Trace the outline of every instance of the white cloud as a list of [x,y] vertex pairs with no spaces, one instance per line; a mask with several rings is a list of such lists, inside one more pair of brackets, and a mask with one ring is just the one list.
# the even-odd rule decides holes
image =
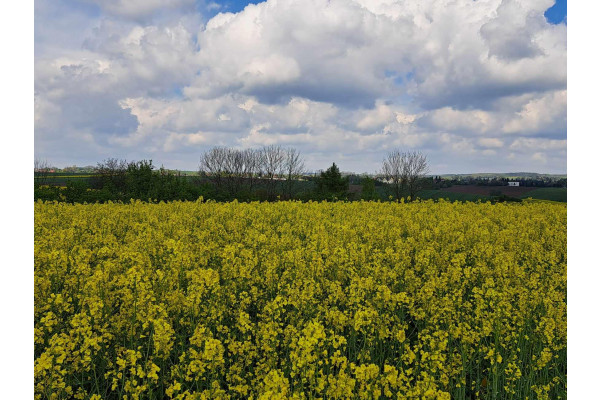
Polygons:
[[545,164],[547,161],[547,157],[544,153],[540,152],[536,152],[532,154],[531,159],[538,162]]
[[526,152],[530,152],[533,150],[557,150],[566,151],[567,147],[567,143],[566,139],[562,140],[549,139],[541,138],[520,138],[513,141],[510,145],[510,149],[515,150],[522,150]]
[[501,148],[504,146],[504,142],[502,140],[495,138],[481,138],[478,140],[478,144],[483,147],[488,148]]
[[465,110],[467,111],[453,109],[449,107],[445,107],[433,111],[428,114],[425,119],[429,121],[435,128],[453,131],[463,131],[482,133],[491,130],[497,123],[492,113],[480,110]]
[[82,0],[84,1],[97,4],[99,6],[108,13],[119,16],[132,17],[132,18],[143,17],[161,10],[168,9],[174,9],[192,5],[194,4],[194,0]]
[[547,132],[554,136],[558,135],[562,136],[566,131],[567,97],[567,90],[558,91],[547,93],[539,97],[533,99],[524,104],[520,110],[515,113],[513,118],[504,125],[503,131],[509,133],[519,133],[523,134],[532,133]]
[[[449,1],[379,2],[365,1],[281,0],[261,3],[236,14],[219,14],[209,22],[199,36],[202,73],[187,89],[187,94],[205,97],[219,96],[230,90],[258,96],[263,101],[287,101],[288,97],[298,96],[355,106],[373,104],[377,98],[393,96],[407,91],[425,107],[463,106],[477,106],[500,97],[564,87],[566,82],[566,27],[549,25],[545,21],[543,12],[548,1],[534,2],[499,1],[477,2],[470,0]],[[394,84],[395,78],[404,81],[403,85]]]
[[274,54],[264,58],[256,58],[251,60],[246,66],[242,67],[238,74],[238,78],[244,81],[246,85],[250,88],[270,83],[275,84],[283,84],[294,80],[300,77],[300,70],[298,64],[295,59]]
[[[480,32],[489,48],[489,55],[508,60],[515,60],[535,57],[543,54],[542,50],[536,42],[536,34],[543,29],[546,21],[543,15],[544,10],[552,6],[554,1],[548,0],[537,2],[521,2],[517,0],[504,0],[496,10],[496,16],[481,27]],[[531,14],[530,10],[539,11]]]
[[413,123],[416,119],[418,115],[415,115],[405,114],[401,112],[397,112],[396,115],[396,121],[402,124],[409,124]]
[[[277,143],[298,146],[312,162],[338,156],[357,171],[378,164],[384,152],[396,146],[422,149],[431,154],[433,164],[451,170],[456,164],[475,171],[495,161],[502,169],[512,153],[515,163],[527,158],[533,169],[542,158],[551,168],[566,169],[566,25],[549,25],[542,16],[552,0],[492,0],[488,1],[456,0],[269,0],[235,13],[219,13],[202,26],[203,17],[196,10],[214,8],[211,3],[186,0],[153,1],[93,0],[102,14],[89,16],[86,30],[82,12],[65,13],[66,21],[76,21],[78,42],[64,33],[68,22],[61,31],[40,28],[51,21],[53,4],[44,1],[36,18],[36,30],[51,36],[36,40],[35,83],[36,152],[48,159],[67,159],[75,148],[92,161],[120,154],[133,154],[138,157],[192,160],[200,149],[214,145],[246,146]],[[59,38],[63,48],[51,39]]]
[[393,109],[387,105],[379,103],[374,109],[370,110],[363,111],[362,113],[364,116],[359,120],[357,124],[357,128],[364,130],[375,130],[380,129],[387,124],[394,121],[398,118],[403,121],[405,121],[404,116],[397,116]]

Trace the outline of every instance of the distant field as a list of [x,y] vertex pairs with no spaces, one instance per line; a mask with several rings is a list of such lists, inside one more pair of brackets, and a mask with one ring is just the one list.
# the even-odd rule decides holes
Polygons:
[[455,193],[462,193],[475,194],[488,197],[492,191],[499,192],[508,196],[515,197],[520,197],[524,194],[531,191],[536,190],[536,188],[519,186],[518,187],[502,186],[489,186],[467,185],[456,185],[442,190]]
[[[490,194],[492,191],[499,192],[508,196],[525,199],[530,197],[534,199],[562,202],[567,202],[567,188],[549,188],[494,186],[462,185],[455,185],[451,187],[437,190],[429,189],[418,192],[418,197],[424,200],[429,199],[437,200],[440,199],[447,199],[451,201],[485,201],[490,199]],[[66,186],[69,181],[87,181],[94,175],[81,173],[54,173],[43,178],[37,177],[34,179],[38,182],[43,179],[47,184],[57,186]],[[295,190],[299,192],[307,192],[314,189],[314,182],[306,181],[297,181],[295,184]],[[382,186],[377,186],[376,190],[382,200],[387,200],[390,194],[389,190]],[[361,185],[350,185],[350,192],[359,198],[361,190]],[[182,176],[186,179],[192,181],[198,178],[185,170],[191,174]]]
[[463,174],[443,174],[440,176],[448,179],[465,178],[497,178],[520,179],[527,178],[536,179],[545,178],[564,179],[568,178],[566,174],[545,174],[525,172],[512,172],[510,173],[485,173]]
[[567,188],[540,188],[526,193],[520,198],[526,198],[530,197],[534,199],[555,201],[560,202],[567,202]]
[[48,179],[69,178],[74,178],[91,177],[94,175],[92,174],[60,174],[56,175],[52,174],[50,174],[45,177],[33,177],[36,179]]
[[446,199],[450,201],[475,201],[479,200],[484,201],[490,197],[482,195],[470,193],[460,192],[455,192],[444,190],[423,190],[418,193],[418,197],[424,200],[430,199],[437,200],[442,199]]
[[39,184],[42,183],[54,186],[64,186],[70,181],[86,181],[94,175],[90,174],[76,174],[59,173],[55,174],[49,174],[44,177],[34,177],[34,181]]
[[521,187],[494,186],[458,185],[450,187],[438,190],[424,190],[420,191],[418,196],[422,199],[432,199],[436,200],[441,198],[453,201],[475,201],[479,200],[484,201],[489,200],[491,191],[499,191],[505,195],[524,199],[528,198],[561,202],[567,202],[567,188],[543,188]]

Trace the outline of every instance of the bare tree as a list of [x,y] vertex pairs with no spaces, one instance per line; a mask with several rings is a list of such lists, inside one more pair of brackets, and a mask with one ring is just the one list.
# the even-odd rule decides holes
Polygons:
[[215,185],[217,190],[221,190],[226,175],[225,168],[226,157],[228,149],[224,147],[215,147],[205,153],[200,157],[199,172],[200,176],[208,179]]
[[273,200],[276,186],[276,177],[283,174],[283,165],[286,155],[285,150],[280,146],[276,145],[264,146],[261,151],[262,155],[261,159],[262,169],[264,172],[264,176],[267,181],[267,194],[269,200]]
[[304,161],[301,157],[301,153],[294,148],[288,148],[285,154],[285,158],[283,162],[283,168],[285,175],[286,179],[286,183],[287,195],[290,200],[292,197],[292,192],[294,181],[298,179],[305,171],[305,166]]
[[[247,149],[243,150],[221,147],[216,147],[204,153],[200,159],[199,172],[201,177],[209,179],[215,186],[218,191],[223,191],[229,195],[235,197],[239,196],[240,192],[246,189],[252,192],[258,180],[262,178],[267,190],[268,200],[274,200],[278,177],[285,175],[288,181],[288,185],[292,185],[292,180],[303,172],[304,165],[299,153],[294,149],[285,150],[279,146],[265,146],[260,149]],[[288,192],[291,196],[291,186],[286,186],[289,188]]]
[[231,175],[234,180],[233,190],[232,194],[235,195],[239,194],[241,190],[245,190],[252,191],[258,170],[259,160],[260,155],[256,150],[250,149],[241,150],[235,149],[230,149],[229,154],[229,162]]
[[424,177],[429,172],[429,168],[427,160],[427,157],[420,152],[412,151],[414,152],[405,153],[404,175],[409,194],[411,200],[414,200],[417,193],[422,187]]
[[239,151],[235,149],[226,148],[225,150],[223,162],[224,180],[229,195],[234,196],[237,194],[239,188],[240,180],[240,176],[242,168],[242,163],[241,156]]
[[397,199],[399,199],[405,182],[404,175],[404,160],[403,162],[404,154],[399,150],[395,150],[388,153],[386,157],[383,161],[381,173],[384,180],[391,184]]
[[251,149],[247,149],[243,151],[244,167],[243,174],[245,179],[248,183],[248,188],[251,193],[256,181],[260,176],[261,170],[261,160],[262,154],[259,150]]
[[388,153],[386,157],[383,161],[381,174],[386,181],[392,185],[396,198],[399,199],[403,190],[406,187],[411,200],[414,200],[416,194],[422,187],[422,182],[423,178],[429,171],[427,157],[420,152],[416,151],[404,152],[399,150],[395,150]]
[[34,181],[37,186],[45,185],[47,182],[48,176],[50,172],[50,166],[47,160],[43,160],[36,158],[34,160]]
[[127,176],[128,164],[125,159],[108,158],[98,164],[94,169],[95,176],[96,179],[92,180],[92,185],[97,188],[102,188],[108,186],[112,186],[112,188],[121,191],[125,190]]

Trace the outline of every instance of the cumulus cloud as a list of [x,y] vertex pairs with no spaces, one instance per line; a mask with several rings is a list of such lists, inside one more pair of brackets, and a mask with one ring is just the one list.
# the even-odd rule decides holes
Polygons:
[[[360,119],[355,126],[360,129],[370,131],[375,131],[382,128],[386,125],[395,121],[397,117],[396,114],[390,106],[383,104],[378,104],[374,109],[362,111],[359,115],[362,114]],[[404,121],[404,117],[403,115],[399,118]]]
[[532,58],[543,54],[542,50],[536,42],[536,34],[542,30],[545,23],[543,12],[553,5],[553,0],[548,0],[528,3],[529,10],[517,0],[504,0],[497,9],[495,17],[481,27],[480,31],[489,49],[489,54],[505,60],[516,60],[526,58]]
[[566,90],[562,90],[548,93],[532,99],[522,106],[520,110],[516,112],[513,118],[504,125],[502,130],[507,133],[520,134],[530,134],[554,137],[562,137],[566,132],[567,122],[566,118],[567,110],[567,94]]
[[98,5],[104,11],[109,14],[134,18],[144,17],[159,11],[167,9],[179,9],[191,6],[194,4],[194,0],[82,0],[82,1]]
[[[250,6],[238,14],[220,14],[211,20],[199,37],[201,62],[205,67],[199,77],[188,89],[188,93],[206,97],[221,95],[225,91],[236,91],[256,96],[267,102],[285,101],[292,96],[300,96],[319,101],[328,101],[349,106],[372,106],[376,99],[394,96],[407,92],[425,107],[470,107],[502,97],[563,87],[566,81],[566,27],[547,24],[543,16],[545,2],[476,2],[470,1],[391,2],[387,3],[314,0],[307,1],[281,0]],[[260,79],[253,73],[245,73],[249,65],[257,65]],[[270,57],[274,66],[280,64],[283,68],[270,68],[266,66]],[[518,32],[520,26],[527,32]]]
[[[513,166],[537,168],[541,163],[556,170],[566,169],[566,24],[550,25],[542,14],[554,3],[550,0],[410,0],[272,0],[249,6],[237,13],[220,13],[207,20],[198,10],[219,9],[210,3],[187,0],[152,1],[88,0],[81,2],[100,11],[71,7],[66,0],[36,4],[35,112],[36,152],[48,159],[67,160],[73,152],[92,161],[120,154],[164,160],[176,167],[196,163],[194,154],[211,145],[252,146],[275,143],[300,147],[312,164],[339,156],[343,169],[375,170],[385,151],[397,146],[427,150],[437,173],[496,169],[509,170]],[[43,27],[65,9],[61,32]],[[76,21],[71,35],[65,35],[67,21]]]
[[504,146],[504,142],[501,140],[497,138],[480,138],[478,141],[479,145],[486,148],[501,148]]

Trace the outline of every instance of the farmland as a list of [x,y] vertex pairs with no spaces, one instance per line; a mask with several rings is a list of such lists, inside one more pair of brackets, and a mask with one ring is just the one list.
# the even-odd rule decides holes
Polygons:
[[506,186],[485,186],[463,185],[455,185],[445,189],[445,191],[456,193],[464,193],[475,194],[485,196],[489,196],[491,192],[500,192],[505,195],[513,197],[521,197],[532,191],[537,188],[531,187],[526,187],[520,186],[516,187]]
[[567,202],[567,188],[553,187],[538,188],[534,187],[487,186],[467,185],[454,185],[450,187],[437,190],[423,190],[419,192],[418,196],[423,199],[447,199],[451,201],[487,201],[491,198],[490,194],[494,192],[500,193],[504,195],[516,198],[525,199],[529,198],[541,200],[547,200],[559,202]]
[[538,188],[530,192],[527,192],[523,197],[530,197],[534,199],[554,201],[561,202],[567,202],[567,188]]
[[566,205],[557,203],[453,203],[441,202],[298,202],[252,203],[178,202],[151,204],[139,202],[77,205],[35,202],[35,389],[37,398],[134,399],[256,398],[339,399],[345,398],[508,399],[566,399]]
[[[238,201],[263,200],[269,199],[265,194],[267,188],[264,180],[257,179],[254,183],[254,193],[248,190],[237,193],[219,193],[217,188],[200,179],[197,173],[186,171],[181,173],[177,172],[173,174],[171,184],[161,183],[162,173],[157,183],[147,182],[142,186],[165,190],[145,191],[143,196],[139,190],[124,190],[118,193],[106,192],[98,193],[98,185],[102,179],[99,175],[75,173],[52,173],[34,178],[36,187],[71,189],[63,192],[47,189],[36,192],[36,199],[88,203],[111,201],[127,201],[131,198],[145,200],[152,198],[159,200],[194,200],[201,196],[219,201],[238,199]],[[559,187],[520,186],[516,187],[493,185],[457,184],[450,186],[436,187],[426,179],[422,189],[417,192],[417,197],[423,200],[434,200],[445,199],[451,201],[491,201],[499,194],[513,198],[544,200],[562,202],[567,202],[567,187]],[[303,177],[292,182],[293,191],[292,198],[305,201],[312,200],[322,200],[325,196],[317,192],[317,185],[314,177]],[[354,184],[349,184],[346,194],[341,194],[335,197],[351,200],[360,200],[364,196],[361,181],[357,176],[353,176]],[[388,201],[395,192],[389,184],[377,182],[374,196],[368,199]],[[289,199],[290,195],[287,190],[287,181],[278,179],[273,189],[280,198]],[[402,193],[405,198],[409,193]],[[108,187],[114,189],[113,185]]]

